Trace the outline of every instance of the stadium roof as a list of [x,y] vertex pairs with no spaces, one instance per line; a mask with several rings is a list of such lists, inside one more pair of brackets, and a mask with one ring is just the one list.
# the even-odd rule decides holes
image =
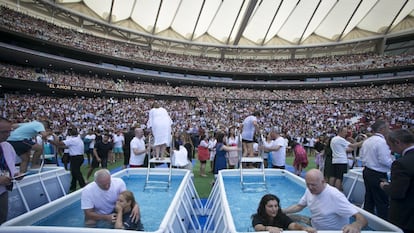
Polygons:
[[148,34],[191,42],[198,42],[221,45],[258,46],[303,45],[348,41],[363,38],[388,35],[397,32],[414,30],[414,0],[408,0],[55,0],[56,3],[90,16],[96,17],[118,26],[130,28]]
[[189,55],[196,55],[227,58],[251,58],[255,59],[298,58],[364,53],[391,54],[414,54],[414,0],[0,0],[0,1],[17,3],[20,10],[24,7],[47,15],[45,19],[56,23],[61,22],[73,26],[82,32],[87,32],[135,43],[160,51]]

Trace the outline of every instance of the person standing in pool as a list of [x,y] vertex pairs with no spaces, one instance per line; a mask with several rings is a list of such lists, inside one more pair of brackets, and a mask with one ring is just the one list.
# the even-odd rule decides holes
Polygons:
[[[124,181],[120,178],[112,178],[109,170],[105,169],[101,169],[94,173],[95,182],[90,183],[82,190],[81,199],[81,209],[84,210],[85,220],[85,226],[92,227],[96,226],[97,222],[102,220],[111,223],[116,220],[116,214],[113,213],[120,193],[126,190],[126,185]],[[139,208],[136,204],[132,209],[131,215],[133,222],[138,222],[139,218]]]
[[257,209],[257,213],[252,215],[252,225],[256,231],[267,231],[271,233],[278,233],[284,230],[301,230],[306,231],[310,233],[315,233],[316,229],[308,226],[304,226],[300,224],[293,221],[290,217],[283,213],[280,204],[280,199],[276,196],[272,194],[267,194],[262,197]]
[[[115,210],[116,214],[116,218],[114,228],[116,229],[135,230],[140,231],[144,231],[144,228],[142,223],[141,222],[139,207],[137,203],[136,202],[134,195],[131,191],[126,190],[126,191],[121,192],[116,203]],[[138,221],[134,222],[132,219],[131,213],[134,207],[134,206],[138,206]]]
[[[345,195],[337,189],[332,186],[326,184],[323,174],[319,169],[311,169],[306,174],[305,179],[307,188],[304,194],[298,203],[282,210],[284,214],[296,213],[308,206],[311,213],[311,225],[318,230],[341,230],[345,233],[357,233],[361,232],[361,229],[367,225],[367,221],[364,216],[360,213],[354,205],[348,201]],[[355,221],[350,224],[350,217],[354,217]]]

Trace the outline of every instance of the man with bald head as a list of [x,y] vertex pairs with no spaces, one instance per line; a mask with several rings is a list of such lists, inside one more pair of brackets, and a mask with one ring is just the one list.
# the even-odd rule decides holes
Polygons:
[[145,158],[147,151],[144,138],[144,132],[142,128],[135,128],[134,133],[135,133],[135,137],[131,140],[130,145],[130,157],[129,164],[130,168],[132,168],[143,167],[144,165]]
[[[120,178],[112,178],[109,170],[105,169],[101,169],[96,172],[94,176],[95,182],[89,184],[82,190],[81,199],[81,207],[84,211],[85,217],[85,225],[91,227],[96,226],[97,222],[101,221],[105,221],[110,224],[116,219],[116,214],[114,213],[115,207],[116,202],[120,193],[126,190],[126,185],[124,181]],[[139,206],[135,205],[132,211],[131,216],[133,217],[133,221],[136,221],[140,219]]]
[[[348,201],[344,194],[337,189],[327,184],[326,183],[322,172],[317,169],[312,169],[307,172],[305,179],[307,188],[304,194],[298,203],[283,210],[286,214],[299,212],[306,207],[309,207],[311,214],[311,225],[318,230],[341,230],[345,233],[359,233],[363,227],[367,225],[367,221],[363,215],[359,213],[356,207]],[[349,224],[349,221],[352,216],[356,219],[353,223]]]

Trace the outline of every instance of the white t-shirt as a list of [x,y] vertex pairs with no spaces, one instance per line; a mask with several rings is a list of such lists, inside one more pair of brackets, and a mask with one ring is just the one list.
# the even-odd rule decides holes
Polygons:
[[123,135],[120,135],[114,134],[113,137],[114,148],[122,148],[123,144],[123,143],[125,140]]
[[347,149],[350,142],[340,136],[336,136],[332,138],[330,146],[332,150],[332,163],[335,164],[347,164],[348,162],[348,158],[346,150]]
[[145,152],[137,155],[134,154],[133,149],[135,148],[141,151],[141,150],[145,150],[145,143],[144,138],[138,139],[140,138],[135,137],[131,140],[130,145],[130,157],[129,164],[132,165],[142,165],[144,164],[145,156],[146,155]]
[[87,134],[85,137],[85,139],[90,139],[91,141],[89,145],[89,149],[94,149],[95,142],[96,136],[95,134]]
[[103,190],[94,182],[87,185],[82,192],[81,197],[81,209],[85,210],[86,209],[94,209],[96,213],[103,214],[111,214],[114,210],[116,202],[120,193],[126,190],[126,185],[124,181],[120,178],[116,178],[112,177],[111,180],[111,184],[109,190]]
[[174,150],[173,152],[172,161],[172,165],[175,166],[181,167],[186,166],[189,162],[187,156],[187,150],[184,146],[180,145],[179,148],[179,150]]
[[325,188],[321,193],[317,195],[312,194],[307,188],[305,193],[300,200],[298,204],[302,206],[307,206],[311,213],[311,220],[312,226],[318,230],[341,230],[343,226],[344,226],[350,223],[350,217],[359,212],[354,205],[349,202],[343,193],[339,191],[335,188],[327,184]]
[[248,116],[243,122],[243,124],[242,135],[241,133],[242,139],[253,141],[254,136],[255,132],[255,129],[254,122],[257,122],[257,118],[256,117],[251,115],[252,116]]
[[272,146],[273,148],[276,144],[276,146],[280,146],[279,150],[276,151],[272,151],[272,164],[275,166],[285,166],[286,164],[286,148],[287,146],[284,138],[280,136],[278,138],[273,141]]
[[73,136],[66,138],[63,142],[67,147],[69,155],[72,156],[83,155],[84,153],[84,145],[83,141],[78,134],[77,136]]

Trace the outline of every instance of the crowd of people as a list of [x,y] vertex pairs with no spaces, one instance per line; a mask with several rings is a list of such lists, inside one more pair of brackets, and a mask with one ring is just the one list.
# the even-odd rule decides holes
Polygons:
[[78,87],[95,88],[101,90],[106,90],[144,94],[178,96],[214,99],[238,99],[262,100],[273,100],[294,101],[311,102],[309,101],[329,102],[345,100],[371,100],[399,98],[408,98],[413,96],[414,91],[414,87],[413,83],[393,84],[348,87],[336,88],[305,89],[271,90],[260,90],[249,88],[238,88],[212,87],[183,85],[181,86],[174,86],[167,84],[158,84],[154,83],[133,81],[111,77],[102,77],[95,75],[91,76],[70,71],[63,72],[59,71],[42,69],[40,73],[34,68],[13,65],[5,63],[0,63],[0,76],[7,78],[17,79]]
[[59,26],[54,23],[18,12],[4,6],[0,8],[1,13],[0,22],[3,28],[25,34],[39,39],[64,45],[91,52],[148,63],[198,70],[210,70],[228,72],[257,73],[309,73],[358,70],[405,66],[413,64],[413,55],[408,55],[384,56],[372,54],[363,54],[297,59],[268,59],[264,60],[252,59],[233,59],[229,58],[225,59],[200,56],[185,55],[170,53],[167,51],[158,51],[151,49],[147,46],[143,46],[117,40],[113,40],[93,35],[88,32],[81,32],[78,30]]
[[[145,137],[150,131],[154,137],[155,158],[162,160],[169,143],[174,139],[173,153],[184,155],[184,162],[174,165],[180,168],[189,165],[197,147],[200,164],[200,176],[206,177],[206,162],[210,161],[213,174],[218,174],[219,170],[238,167],[238,152],[242,150],[243,156],[254,156],[260,150],[266,153],[265,161],[273,168],[285,169],[286,151],[289,145],[294,149],[296,174],[301,175],[303,168],[307,166],[306,152],[315,149],[323,158],[318,163],[319,170],[311,170],[306,175],[307,190],[297,204],[282,210],[277,196],[265,195],[259,205],[257,213],[252,216],[252,226],[258,231],[280,232],[284,229],[304,230],[310,233],[320,230],[342,230],[346,233],[359,232],[367,223],[360,213],[350,205],[341,192],[343,175],[350,166],[347,153],[358,149],[365,167],[363,174],[366,190],[365,209],[385,219],[389,217],[387,205],[393,217],[388,219],[407,232],[412,232],[412,202],[409,195],[413,193],[412,178],[412,169],[406,166],[412,162],[412,150],[414,146],[414,137],[408,129],[414,128],[414,108],[411,101],[414,91],[413,83],[304,90],[272,90],[238,89],[219,87],[177,86],[79,74],[71,71],[39,70],[32,68],[0,63],[0,77],[125,92],[161,95],[196,97],[192,100],[159,100],[139,98],[73,97],[46,96],[39,94],[28,95],[5,93],[0,102],[0,150],[2,158],[0,183],[0,203],[6,203],[13,175],[19,175],[14,166],[14,147],[22,161],[24,174],[27,164],[27,153],[34,149],[34,166],[39,154],[38,145],[26,140],[40,134],[48,143],[66,149],[71,162],[72,182],[70,190],[76,190],[77,186],[84,187],[81,204],[85,214],[87,225],[94,225],[101,220],[113,223],[116,228],[144,229],[140,220],[139,205],[120,179],[111,179],[106,163],[124,157],[124,167],[142,167],[148,150]],[[107,39],[59,26],[1,6],[1,27],[41,39],[97,53],[144,62],[200,70],[252,73],[308,73],[372,69],[412,65],[414,56],[380,56],[372,54],[365,54],[289,60],[275,60],[223,59],[175,54],[153,50],[134,44]],[[300,211],[309,206],[312,216],[312,227],[306,227],[294,222],[286,214]],[[84,153],[88,153],[88,179],[96,168],[103,167],[95,175],[95,182],[88,185],[80,170],[84,157]],[[335,201],[337,207],[323,210],[321,206],[326,205],[327,199]],[[4,222],[8,212],[3,208],[0,212],[0,222]],[[391,157],[391,151],[399,153],[402,159]],[[95,201],[103,196],[110,201],[104,203]],[[242,146],[237,145],[239,134],[242,139]],[[355,222],[348,224],[351,216],[356,218]],[[261,137],[261,144],[257,145],[257,136]],[[391,182],[386,175],[391,171]],[[90,140],[85,147],[85,138]],[[396,129],[391,134],[389,128]]]

